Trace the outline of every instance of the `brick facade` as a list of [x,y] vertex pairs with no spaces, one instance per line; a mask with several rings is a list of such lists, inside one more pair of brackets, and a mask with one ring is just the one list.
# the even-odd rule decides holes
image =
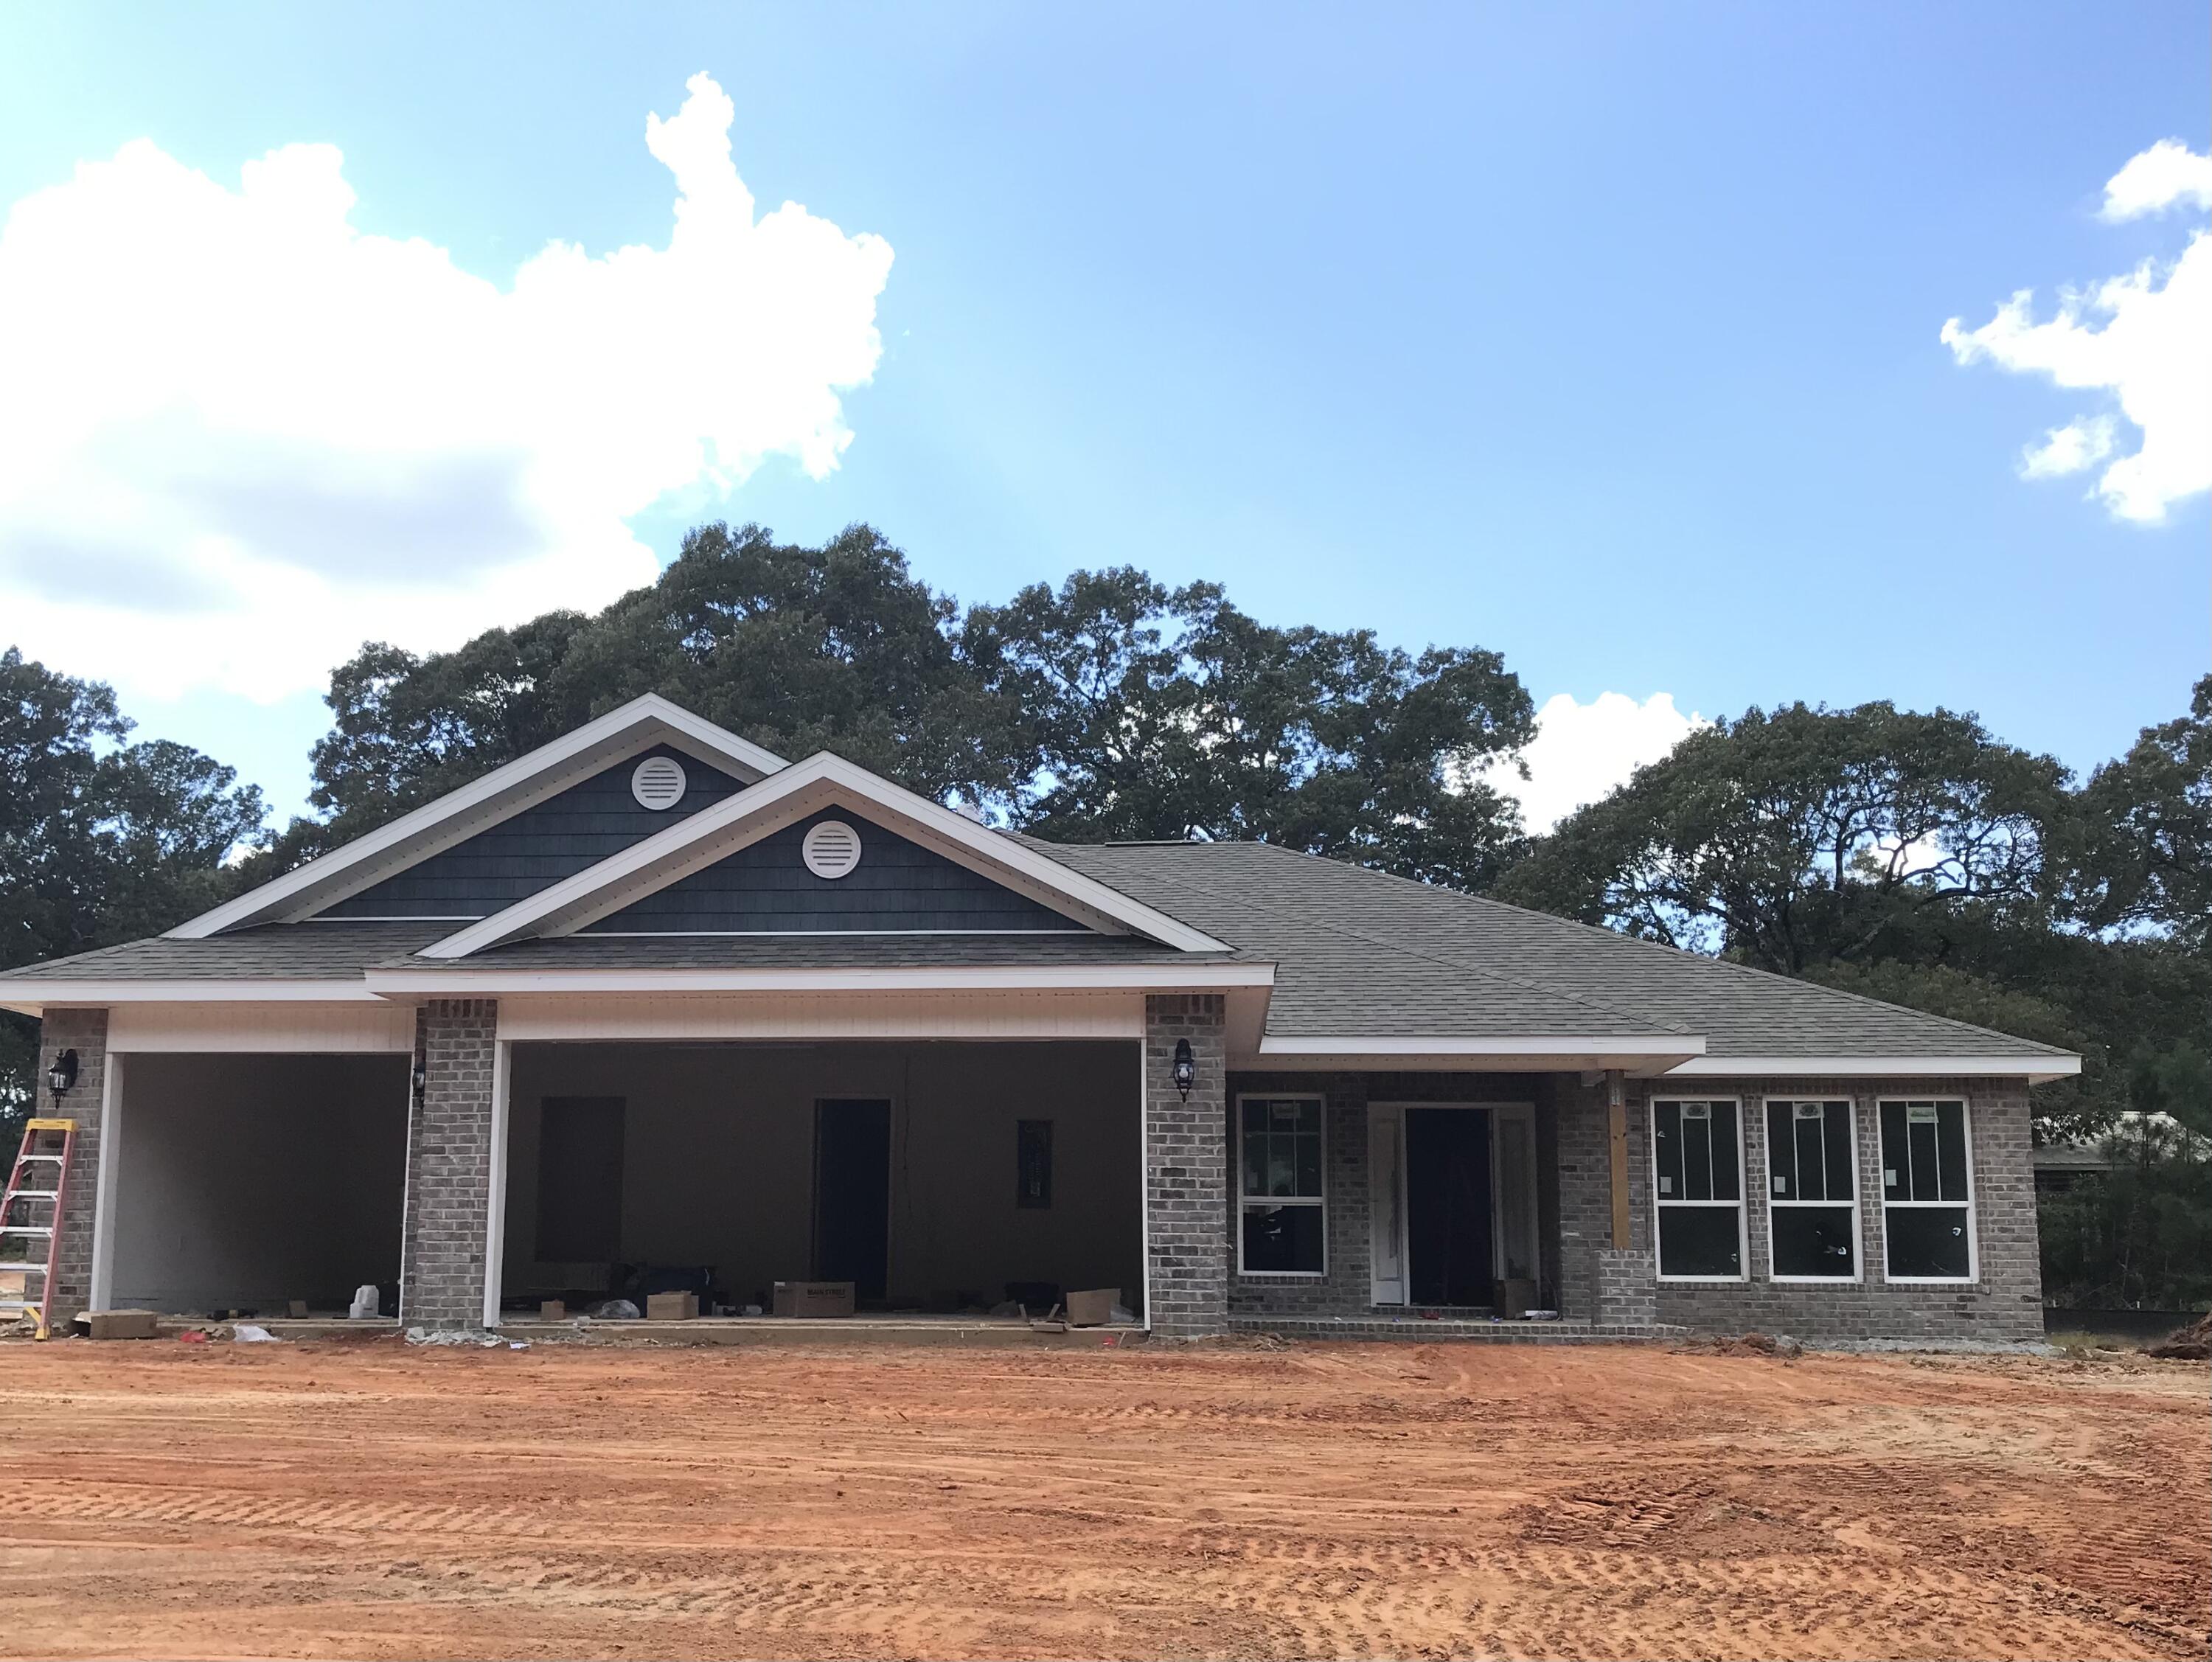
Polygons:
[[[51,1308],[56,1330],[65,1331],[69,1319],[89,1306],[104,1093],[106,1077],[108,1012],[103,1008],[58,1008],[46,1011],[41,1026],[33,1117],[71,1117],[77,1126],[64,1208]],[[61,1051],[73,1049],[77,1052],[78,1071],[75,1085],[65,1096],[57,1100],[46,1086],[46,1074]],[[15,1221],[46,1222],[49,1208],[25,1202]],[[44,1238],[32,1237],[27,1240],[27,1255],[38,1259]]]
[[424,1085],[410,1112],[399,1315],[404,1323],[432,1329],[475,1329],[482,1324],[495,1161],[494,1093],[496,1062],[497,1001],[490,1000],[428,1001],[417,1015],[416,1063],[424,1072]]
[[[1227,1331],[1229,1152],[1225,1103],[1224,1000],[1219,995],[1162,995],[1147,996],[1143,1061],[1146,1233],[1150,1324],[1154,1333],[1174,1337],[1200,1336]],[[1177,1041],[1188,1040],[1196,1062],[1196,1080],[1187,1100],[1175,1087],[1171,1071]]]
[[[2035,1340],[2043,1336],[2040,1270],[2027,1088],[2024,1080],[1975,1078],[1840,1079],[1751,1078],[1668,1086],[1655,1081],[1632,1082],[1632,1121],[1656,1096],[1735,1098],[1743,1106],[1747,1283],[1657,1283],[1660,1319],[1706,1330],[1760,1330],[1814,1339],[1899,1338]],[[1966,1102],[1976,1236],[1976,1280],[1964,1284],[1892,1283],[1886,1280],[1878,1101],[1899,1097],[1956,1099]],[[1861,1281],[1832,1285],[1771,1281],[1765,1101],[1767,1097],[1852,1101],[1857,1156]],[[1647,1115],[1642,1132],[1632,1124],[1632,1179],[1641,1204],[1649,1205],[1651,1167]]]

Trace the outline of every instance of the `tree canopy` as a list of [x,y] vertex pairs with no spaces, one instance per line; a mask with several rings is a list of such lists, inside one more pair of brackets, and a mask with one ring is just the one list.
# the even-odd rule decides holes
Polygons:
[[[224,862],[262,838],[265,807],[257,787],[239,784],[234,770],[172,741],[128,742],[134,724],[121,715],[111,688],[56,673],[10,646],[0,653],[0,968],[9,968],[154,934],[225,898],[235,882]],[[36,1049],[30,1021],[0,1012],[0,1113],[19,1115],[27,1103]]]

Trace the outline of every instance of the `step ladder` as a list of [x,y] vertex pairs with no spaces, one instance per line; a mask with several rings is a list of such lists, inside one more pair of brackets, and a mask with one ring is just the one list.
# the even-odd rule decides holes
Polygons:
[[[28,1314],[36,1318],[36,1338],[48,1338],[65,1202],[78,1123],[71,1118],[33,1118],[26,1123],[23,1140],[0,1205],[0,1245],[21,1239],[27,1249],[21,1259],[0,1256],[0,1275],[16,1275],[23,1279],[16,1296],[0,1296],[0,1320]],[[37,1278],[36,1297],[33,1297],[32,1278]],[[46,1211],[42,1221],[35,1215],[42,1207]],[[42,1242],[43,1256],[33,1251]]]

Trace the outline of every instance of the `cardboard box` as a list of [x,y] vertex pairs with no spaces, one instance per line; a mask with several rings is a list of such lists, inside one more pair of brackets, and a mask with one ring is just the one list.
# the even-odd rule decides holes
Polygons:
[[151,1339],[158,1336],[157,1312],[150,1310],[129,1309],[84,1312],[89,1337],[96,1340],[112,1339]]
[[1112,1321],[1112,1307],[1120,1301],[1120,1290],[1113,1288],[1068,1292],[1066,1296],[1066,1315],[1070,1326],[1083,1327],[1105,1325]]
[[541,1319],[550,1321],[562,1321],[567,1318],[565,1302],[560,1300],[549,1300],[542,1301],[539,1314]]
[[778,1282],[773,1285],[772,1313],[778,1317],[803,1318],[848,1318],[854,1313],[855,1283],[849,1282]]
[[1502,1319],[1520,1319],[1535,1304],[1538,1286],[1533,1279],[1502,1278],[1497,1282],[1493,1303],[1493,1313]]
[[699,1313],[697,1294],[690,1291],[658,1293],[648,1295],[646,1301],[646,1318],[650,1320],[686,1320],[696,1318]]

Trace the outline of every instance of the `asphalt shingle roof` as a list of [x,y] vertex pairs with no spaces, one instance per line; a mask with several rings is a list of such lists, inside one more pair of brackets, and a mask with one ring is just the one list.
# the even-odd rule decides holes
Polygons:
[[[465,968],[706,968],[964,965],[1168,965],[1248,961],[1276,966],[1267,1030],[1272,1037],[1602,1037],[1703,1035],[1709,1056],[1929,1056],[2019,1058],[2026,1064],[2068,1054],[2039,1044],[1470,896],[1261,843],[1061,844],[1023,838],[1031,849],[1224,941],[1229,953],[1191,954],[1127,938],[1075,934],[934,935],[576,936],[520,942],[471,956]],[[369,968],[461,968],[415,955],[456,926],[432,922],[273,923],[202,939],[155,938],[15,970],[1,979],[19,984],[95,980],[354,980]]]
[[1279,963],[1267,1032],[1278,1036],[1616,1032],[1704,1034],[1709,1056],[1923,1055],[2055,1057],[2069,1054],[2034,1042],[1478,898],[1255,842],[1059,845],[1034,842],[1030,845],[1136,899],[1187,921],[1246,954]]

